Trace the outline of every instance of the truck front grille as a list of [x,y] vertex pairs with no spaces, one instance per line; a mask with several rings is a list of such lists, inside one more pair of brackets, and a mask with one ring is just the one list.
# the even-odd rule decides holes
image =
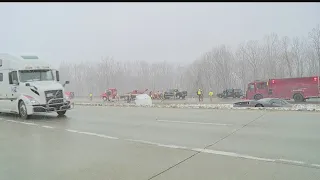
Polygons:
[[[50,101],[50,104],[63,103],[63,99],[57,99],[59,98],[63,98],[63,95],[62,90],[48,90],[50,91],[45,91],[46,102],[48,103]],[[52,101],[49,100],[53,99]]]

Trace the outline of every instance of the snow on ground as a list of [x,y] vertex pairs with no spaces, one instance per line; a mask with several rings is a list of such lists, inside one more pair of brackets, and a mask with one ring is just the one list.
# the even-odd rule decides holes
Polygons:
[[243,109],[250,110],[263,110],[284,111],[315,111],[320,112],[320,104],[295,104],[291,107],[276,107],[272,108],[256,107],[233,107],[233,104],[155,104],[148,106],[141,106],[133,104],[127,103],[75,103],[75,105],[88,106],[104,106],[125,107],[143,107],[164,108],[180,108],[201,109],[232,109],[245,110]]

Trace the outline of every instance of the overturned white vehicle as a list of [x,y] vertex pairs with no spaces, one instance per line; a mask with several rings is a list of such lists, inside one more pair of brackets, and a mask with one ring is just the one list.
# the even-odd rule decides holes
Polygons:
[[67,80],[63,86],[59,82],[59,72],[55,70],[47,63],[35,56],[15,56],[8,54],[0,54],[0,112],[11,113],[18,113],[22,119],[28,119],[30,115],[35,113],[52,112],[56,112],[60,115],[64,115],[69,108],[70,110],[70,102],[65,98],[64,91],[64,85],[69,83]]
[[152,106],[152,100],[150,96],[146,94],[140,94],[138,95],[137,95],[135,100],[135,104],[139,106]]

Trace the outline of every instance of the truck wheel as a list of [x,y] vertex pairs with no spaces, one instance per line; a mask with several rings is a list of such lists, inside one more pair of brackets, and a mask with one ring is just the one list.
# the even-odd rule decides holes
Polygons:
[[64,114],[65,116],[66,110],[62,111],[57,111],[58,116],[63,116]]
[[27,114],[27,109],[25,103],[21,100],[19,103],[19,116],[23,119],[29,119],[30,115]]
[[304,101],[304,97],[299,93],[295,94],[294,94],[293,98],[295,102],[303,102]]
[[255,100],[258,100],[263,99],[263,96],[260,94],[256,94],[254,97]]

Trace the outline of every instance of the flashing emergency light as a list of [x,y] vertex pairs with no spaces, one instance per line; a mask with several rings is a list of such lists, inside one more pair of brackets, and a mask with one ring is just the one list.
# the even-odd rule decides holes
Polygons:
[[314,81],[318,81],[318,78],[316,77],[313,78]]

